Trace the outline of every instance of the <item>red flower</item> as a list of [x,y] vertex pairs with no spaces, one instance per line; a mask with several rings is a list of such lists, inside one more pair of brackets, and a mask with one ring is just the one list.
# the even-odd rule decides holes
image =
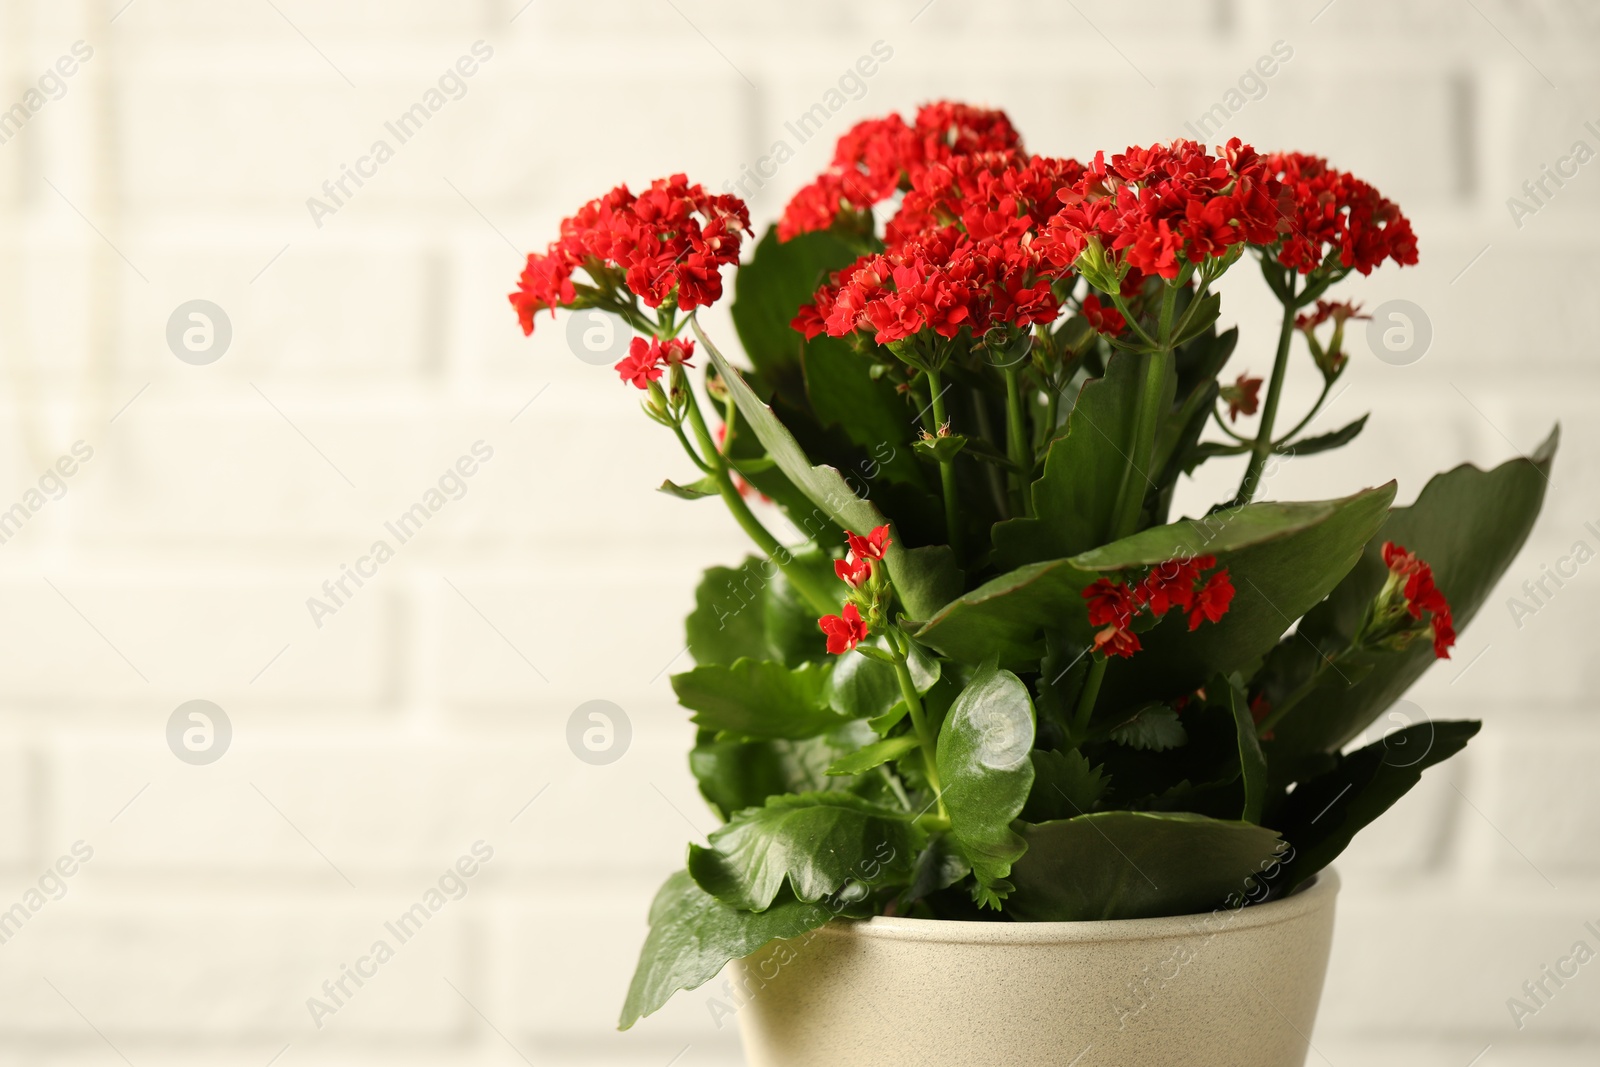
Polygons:
[[1307,275],[1330,260],[1364,275],[1390,258],[1402,267],[1417,263],[1417,242],[1410,223],[1395,204],[1381,196],[1374,187],[1348,173],[1332,169],[1324,158],[1296,153],[1280,153],[1266,157],[1267,170],[1276,184],[1276,236],[1256,243],[1277,246],[1276,258],[1282,265]]
[[1449,659],[1448,649],[1455,644],[1456,638],[1450,604],[1435,583],[1431,566],[1394,542],[1385,542],[1382,548],[1382,557],[1386,566],[1394,576],[1404,579],[1402,590],[1408,612],[1412,618],[1421,620],[1427,612],[1436,658]]
[[1114,625],[1106,627],[1095,634],[1093,641],[1094,650],[1108,657],[1113,656],[1131,658],[1133,654],[1141,650],[1141,646],[1138,636],[1130,631]]
[[1276,235],[1272,213],[1277,183],[1255,151],[1234,138],[1218,158],[1193,141],[1178,140],[1169,145],[1130,148],[1107,161],[1101,152],[1075,183],[1057,194],[1064,207],[1046,225],[1040,242],[1050,262],[1070,266],[1094,239],[1112,257],[1117,268],[1129,267],[1170,280],[1179,276],[1185,262],[1195,264],[1224,254],[1239,243],[1271,241]]
[[1352,302],[1336,302],[1324,300],[1318,300],[1313,311],[1296,316],[1295,327],[1303,332],[1313,330],[1331,319],[1336,325],[1341,325],[1348,320],[1370,320],[1372,316],[1359,314],[1362,305]]
[[885,524],[875,528],[864,538],[852,532],[846,532],[850,552],[859,560],[883,560],[886,548],[893,544],[889,526]]
[[624,382],[629,382],[642,390],[647,388],[649,383],[659,379],[665,367],[680,366],[693,367],[689,361],[694,351],[694,341],[673,338],[663,342],[655,338],[634,337],[630,345],[629,354],[616,364],[615,368]]
[[853,588],[860,588],[871,575],[871,560],[862,558],[851,552],[845,559],[835,560],[834,565],[837,576]]
[[1112,581],[1106,578],[1099,578],[1082,591],[1082,597],[1088,601],[1088,617],[1091,626],[1110,626],[1121,629],[1127,626],[1135,610],[1136,605],[1131,591],[1125,583]]
[[1246,374],[1241,374],[1234,385],[1221,387],[1220,396],[1228,404],[1228,416],[1231,422],[1240,414],[1248,416],[1256,414],[1259,406],[1259,393],[1264,379],[1250,377]]
[[1127,330],[1126,320],[1120,311],[1114,307],[1103,304],[1097,294],[1091,292],[1082,300],[1082,314],[1092,328],[1099,333],[1117,337]]
[[831,166],[813,182],[799,191],[786,208],[778,224],[779,240],[788,240],[801,233],[829,228],[844,211],[864,212],[898,192],[908,190],[929,165],[975,154],[1020,149],[1020,138],[1004,113],[945,101],[921,107],[913,124],[908,124],[897,114],[856,124],[838,140]]
[[819,627],[827,636],[827,652],[837,655],[853,650],[859,642],[867,638],[869,631],[856,606],[852,603],[846,603],[843,607],[840,615],[830,615],[819,618]]
[[525,333],[532,334],[536,312],[571,305],[579,295],[571,279],[576,270],[584,269],[595,286],[605,292],[615,287],[616,276],[649,307],[656,307],[676,292],[678,308],[687,310],[713,303],[722,295],[721,268],[738,262],[743,235],[751,232],[747,206],[736,196],[709,194],[680,174],[653,182],[647,190],[635,197],[624,185],[587,204],[560,225],[561,236],[542,253],[530,254],[516,290],[509,297]]
[[1189,615],[1189,631],[1195,631],[1203,621],[1218,622],[1227,613],[1235,592],[1227,568],[1222,568],[1211,575],[1204,585],[1195,591],[1194,605]]
[[1201,571],[1215,565],[1214,555],[1170,560],[1156,566],[1134,591],[1135,602],[1141,606],[1148,605],[1153,615],[1159,617],[1175,606],[1187,611],[1191,608]]

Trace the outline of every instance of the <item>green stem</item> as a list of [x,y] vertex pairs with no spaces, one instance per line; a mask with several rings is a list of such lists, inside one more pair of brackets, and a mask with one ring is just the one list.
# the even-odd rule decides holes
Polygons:
[[1042,449],[1047,447],[1055,435],[1056,429],[1056,423],[1059,416],[1059,404],[1061,389],[1065,387],[1052,384],[1048,390],[1044,420],[1037,448]]
[[1086,738],[1088,727],[1109,660],[1105,657],[1092,657],[1089,669],[1084,682],[1074,714],[1072,725],[1072,742],[1074,746],[1080,746]]
[[1294,331],[1297,304],[1294,295],[1296,277],[1291,275],[1286,283],[1283,316],[1276,355],[1256,438],[1240,486],[1233,503],[1239,505],[1249,503],[1260,488],[1260,481],[1266,461],[1273,448],[1273,430],[1285,377],[1288,358]]
[[1108,540],[1115,541],[1136,532],[1145,495],[1145,487],[1138,484],[1141,479],[1148,485],[1161,413],[1159,409],[1172,357],[1170,349],[1164,348],[1142,354],[1140,400],[1128,460],[1124,467],[1113,516],[1114,524]]
[[[1159,318],[1159,343],[1142,357],[1140,395],[1132,445],[1119,488],[1110,540],[1116,541],[1137,532],[1145,494],[1144,487],[1137,484],[1135,474],[1148,483],[1162,412],[1162,401],[1173,358],[1171,341],[1177,286],[1169,283],[1163,295]],[[1103,656],[1092,659],[1074,715],[1073,727],[1074,743],[1081,743],[1087,732],[1109,660]]]
[[925,773],[930,787],[935,793],[938,817],[947,823],[948,819],[942,796],[942,787],[937,768],[936,738],[931,734],[922,703],[909,670],[906,649],[901,646],[901,639],[895,634],[892,626],[885,634],[894,656],[896,676],[912,722],[923,756]]
[[1303,419],[1291,430],[1273,443],[1273,448],[1277,449],[1291,442],[1315,417],[1321,410],[1329,395],[1336,378],[1326,378],[1321,392],[1316,402]]
[[688,416],[695,436],[706,455],[712,459],[712,474],[724,502],[738,523],[764,553],[777,564],[791,585],[800,592],[819,614],[833,613],[838,609],[839,598],[834,596],[810,573],[795,564],[793,555],[770,533],[749,508],[732,480],[726,456],[717,448],[704,420],[695,393],[685,379],[684,386],[689,395]]
[[1009,472],[1013,516],[1022,516],[1030,514],[1027,488],[1032,475],[1032,460],[1028,453],[1028,448],[1019,369],[1015,365],[1004,368],[1007,396],[1007,430],[1008,458],[1015,468]]
[[[959,509],[953,460],[947,459],[939,463],[948,543],[959,559],[961,555],[961,540],[958,523]],[[938,370],[929,368],[926,372],[932,396],[931,405],[936,433],[947,425],[941,377]]]

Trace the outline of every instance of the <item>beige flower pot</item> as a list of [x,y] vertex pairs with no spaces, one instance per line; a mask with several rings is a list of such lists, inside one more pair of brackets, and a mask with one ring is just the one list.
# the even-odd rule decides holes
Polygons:
[[748,1002],[738,1011],[749,1067],[943,1067],[948,1064],[1084,1067],[1299,1067],[1305,1060],[1329,956],[1338,878],[1330,868],[1294,897],[1241,910],[1156,919],[1065,923],[946,922],[880,917],[864,922],[833,922],[806,938],[777,942],[735,966]]

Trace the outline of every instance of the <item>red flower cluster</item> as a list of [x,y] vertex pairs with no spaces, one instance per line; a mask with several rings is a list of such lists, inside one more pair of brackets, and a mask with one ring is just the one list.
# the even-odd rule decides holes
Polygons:
[[561,224],[560,237],[542,254],[530,254],[516,290],[508,296],[526,334],[532,334],[536,312],[571,305],[579,296],[571,277],[576,269],[585,269],[598,286],[610,283],[598,276],[608,270],[621,271],[627,288],[654,309],[676,291],[678,308],[690,309],[711,304],[722,296],[721,268],[738,262],[743,234],[752,233],[746,204],[732,195],[710,195],[681,174],[653,182],[649,189],[635,197],[624,184],[586,205]]
[[1272,243],[1277,238],[1276,185],[1260,155],[1234,137],[1217,157],[1194,141],[1180,140],[1147,148],[1131,147],[1107,162],[1102,151],[1075,184],[1057,195],[1064,205],[1049,223],[1041,242],[1046,259],[1062,267],[1071,266],[1094,238],[1124,265],[1171,280],[1179,275],[1184,262],[1197,264],[1209,257],[1220,256],[1239,243]]
[[1090,292],[1084,298],[1081,306],[1082,314],[1090,326],[1099,333],[1117,337],[1127,330],[1126,318],[1114,307],[1102,303],[1098,295]]
[[1402,267],[1417,263],[1417,240],[1408,219],[1373,187],[1350,174],[1331,168],[1325,158],[1297,153],[1280,153],[1267,156],[1267,169],[1278,186],[1281,244],[1275,257],[1284,266],[1308,275],[1336,251],[1339,265],[1366,275],[1389,258]]
[[635,336],[631,342],[629,354],[616,364],[615,368],[624,382],[628,382],[642,390],[646,389],[649,383],[659,379],[665,368],[676,366],[692,367],[690,360],[693,354],[695,341],[672,338],[664,342],[653,337],[648,339]]
[[[873,575],[876,563],[883,560],[887,549],[892,543],[889,525],[877,526],[865,537],[846,530],[849,548],[845,558],[834,562],[836,575],[853,589],[861,589]],[[838,616],[830,615],[819,618],[819,627],[828,636],[828,652],[838,655],[849,651],[868,636],[869,630],[855,603],[847,602]]]
[[1091,627],[1099,627],[1094,637],[1094,650],[1108,656],[1130,657],[1141,648],[1138,636],[1131,631],[1130,625],[1135,615],[1147,609],[1152,617],[1161,617],[1174,608],[1187,612],[1190,632],[1196,630],[1204,621],[1217,622],[1227,613],[1235,592],[1227,567],[1217,569],[1206,578],[1202,573],[1216,565],[1215,556],[1199,556],[1169,560],[1156,566],[1140,581],[1133,585],[1104,578],[1098,579],[1083,590],[1082,595],[1088,603],[1088,616]]
[[846,603],[842,609],[841,615],[824,616],[819,621],[819,627],[827,637],[827,651],[831,654],[839,655],[853,650],[861,641],[866,639],[869,633],[867,625],[863,620],[855,603]]
[[861,258],[819,290],[812,304],[803,307],[791,324],[809,338],[823,332],[840,337],[861,329],[871,329],[879,345],[903,339],[926,329],[949,339],[965,328],[978,335],[999,324],[1021,327],[1054,321],[1061,307],[1051,285],[1066,269],[1041,262],[1034,239],[1055,208],[1057,193],[1083,172],[1076,162],[999,151],[960,156],[928,165],[917,174],[898,214],[886,225],[886,252]]
[[950,102],[940,102],[923,106],[910,126],[897,114],[856,124],[837,143],[832,165],[812,183],[799,191],[786,208],[777,227],[780,241],[806,232],[829,228],[843,210],[864,211],[906,189],[928,165],[966,154],[1020,148],[1020,138],[1004,113]]
[[868,256],[838,274],[838,282],[819,291],[813,304],[801,308],[791,325],[811,339],[822,332],[841,337],[860,329],[872,329],[878,345],[900,340],[926,329],[950,339],[966,327],[976,336],[999,324],[1023,326],[1054,321],[1060,306],[1047,278],[1036,273],[1037,260],[1025,246],[1017,245],[1008,248],[994,242],[973,242],[953,227],[908,241],[897,252]]
[[1435,585],[1431,566],[1423,562],[1403,547],[1386,541],[1382,548],[1383,559],[1391,574],[1405,582],[1402,588],[1408,612],[1413,619],[1421,619],[1424,611],[1428,612],[1436,658],[1449,659],[1448,649],[1454,645],[1456,636],[1450,607],[1442,592]]

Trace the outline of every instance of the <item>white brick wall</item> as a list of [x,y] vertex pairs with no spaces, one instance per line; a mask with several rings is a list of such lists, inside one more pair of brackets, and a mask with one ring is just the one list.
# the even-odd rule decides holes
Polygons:
[[[1165,0],[1134,7],[1027,1],[764,4],[476,1],[20,1],[0,7],[0,108],[81,38],[95,55],[0,154],[0,507],[81,438],[95,455],[0,554],[0,908],[81,839],[95,854],[0,952],[0,1062],[75,1066],[113,1062],[286,1064],[738,1064],[737,1041],[692,994],[626,1036],[611,1030],[655,885],[712,819],[697,801],[682,755],[690,733],[665,681],[699,568],[745,551],[724,515],[650,492],[685,467],[607,371],[575,360],[558,325],[522,340],[502,294],[563,213],[609,187],[683,169],[712,187],[740,173],[876,39],[895,49],[866,90],[752,200],[769,219],[853,120],[943,95],[1007,107],[1035,149],[1070,154],[1181,135],[1278,39],[1295,55],[1223,128],[1261,145],[1324,151],[1403,201],[1421,236],[1423,265],[1350,284],[1352,296],[1416,301],[1433,320],[1433,350],[1410,368],[1358,356],[1337,415],[1375,414],[1354,447],[1283,471],[1276,495],[1328,495],[1395,475],[1408,499],[1434,469],[1530,450],[1559,417],[1565,439],[1545,517],[1500,594],[1412,699],[1434,717],[1484,716],[1488,728],[1466,757],[1433,774],[1347,856],[1336,955],[1311,1063],[1578,1066],[1600,1049],[1600,973],[1587,968],[1519,1031],[1504,1004],[1600,918],[1598,662],[1587,646],[1600,605],[1600,569],[1587,568],[1519,628],[1502,601],[1600,520],[1600,373],[1593,358],[1600,163],[1591,164],[1518,228],[1504,202],[1600,120],[1599,19],[1579,0]],[[479,439],[496,450],[467,488],[320,630],[303,604]],[[480,838],[495,859],[320,1030],[304,1003]],[[319,229],[304,203],[480,38],[495,52],[455,99]],[[232,718],[233,748],[210,767],[181,764],[165,746],[167,716],[193,698],[216,700]],[[218,302],[233,321],[232,349],[209,367],[179,363],[163,342],[168,315],[194,297]],[[631,714],[634,745],[618,764],[593,768],[565,748],[567,715],[598,697]],[[1260,371],[1270,342],[1263,289],[1243,272],[1229,283],[1230,314],[1253,324],[1238,360]],[[1219,464],[1186,494],[1197,503],[1237,476]]]

